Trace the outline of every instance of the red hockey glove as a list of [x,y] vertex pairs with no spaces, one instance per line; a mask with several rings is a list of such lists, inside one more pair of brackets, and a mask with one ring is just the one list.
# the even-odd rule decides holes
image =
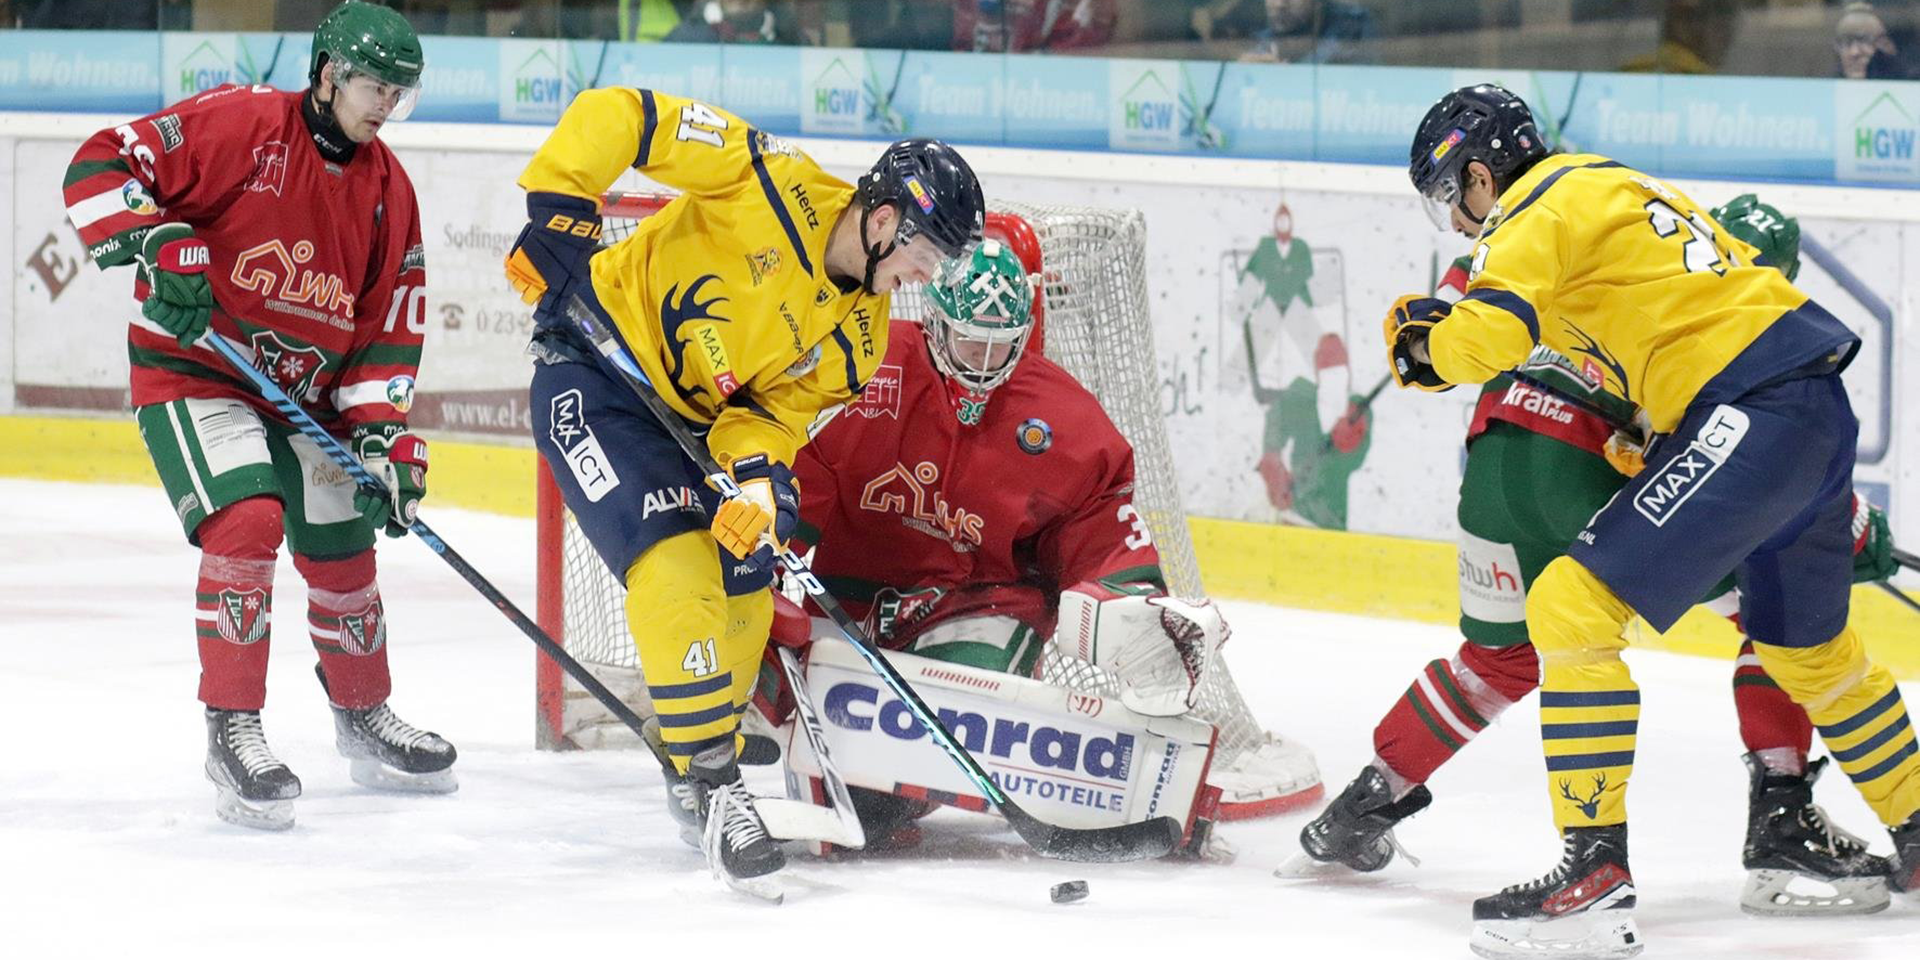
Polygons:
[[1427,339],[1433,327],[1450,312],[1451,305],[1437,298],[1407,294],[1396,301],[1384,320],[1383,329],[1389,353],[1389,366],[1396,384],[1401,387],[1412,386],[1425,391],[1440,392],[1452,389],[1454,385],[1441,379],[1433,367],[1427,352]]
[[417,514],[418,503],[426,496],[425,478],[428,464],[427,443],[400,424],[361,424],[353,429],[351,445],[366,469],[384,483],[387,489],[385,497],[364,488],[355,492],[355,507],[370,524],[392,537],[404,536]]

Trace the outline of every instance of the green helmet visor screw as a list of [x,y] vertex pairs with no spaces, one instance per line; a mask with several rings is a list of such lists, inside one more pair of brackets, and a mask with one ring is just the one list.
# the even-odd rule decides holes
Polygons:
[[317,85],[325,68],[338,93],[356,108],[369,113],[384,109],[388,120],[405,120],[417,104],[425,58],[418,37],[403,15],[389,8],[355,0],[347,0],[322,19],[314,34],[309,74],[310,81]]
[[937,369],[973,392],[984,394],[1010,378],[1033,330],[1033,285],[1018,257],[1000,241],[987,239],[942,265],[929,285],[923,325]]

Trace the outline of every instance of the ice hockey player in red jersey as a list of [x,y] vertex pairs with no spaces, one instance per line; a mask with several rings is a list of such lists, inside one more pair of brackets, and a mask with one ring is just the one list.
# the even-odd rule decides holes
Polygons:
[[[144,442],[189,541],[202,551],[194,605],[209,748],[204,770],[219,792],[215,812],[230,822],[274,830],[291,826],[301,781],[271,752],[261,729],[276,560],[283,537],[308,588],[306,625],[319,657],[317,673],[335,714],[336,744],[357,783],[422,793],[454,790],[452,744],[400,720],[388,707],[387,627],[375,573],[375,530],[402,535],[425,493],[426,444],[406,427],[425,326],[425,275],[420,219],[413,187],[393,153],[376,138],[382,125],[410,113],[423,65],[420,43],[405,19],[388,8],[347,0],[323,18],[313,38],[309,90],[229,85],[94,135],[77,151],[63,181],[68,214],[100,268],[135,264],[133,292],[141,304],[128,329],[131,399]],[[233,341],[320,422],[345,441],[392,492],[386,499],[366,495],[199,340],[209,332]]]
[[[1210,602],[1169,598],[1148,525],[1133,505],[1134,453],[1091,393],[1045,356],[1024,352],[1033,328],[1031,279],[1012,250],[990,238],[944,265],[928,289],[925,321],[894,320],[887,354],[862,395],[803,448],[795,466],[801,492],[800,540],[818,545],[811,567],[883,647],[989,670],[1030,675],[1059,619],[1062,646],[1121,678],[1124,705],[1146,715],[1185,713],[1227,628]],[[902,842],[892,835],[928,808],[920,801],[855,789],[855,801],[872,848]]]

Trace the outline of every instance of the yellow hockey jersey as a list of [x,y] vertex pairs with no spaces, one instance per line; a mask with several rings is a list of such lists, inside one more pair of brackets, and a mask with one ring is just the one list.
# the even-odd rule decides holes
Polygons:
[[591,274],[595,292],[643,370],[678,414],[712,426],[707,444],[721,465],[757,452],[789,465],[820,412],[857,398],[886,353],[890,297],[866,293],[855,281],[845,289],[828,278],[824,261],[829,233],[855,193],[785,141],[757,130],[735,115],[695,100],[633,88],[583,90],[517,181],[522,188],[596,200],[629,167],[684,193],[641,223],[632,236],[593,256]]
[[1644,409],[1658,432],[1673,431],[1688,406],[1698,401],[1726,402],[1767,381],[1823,360],[1843,367],[1860,341],[1845,326],[1791,285],[1777,270],[1756,264],[1757,250],[1727,233],[1690,199],[1656,179],[1597,155],[1555,155],[1541,161],[1504,192],[1473,253],[1466,294],[1431,332],[1428,345],[1435,371],[1450,383],[1482,382],[1525,361],[1535,344],[1545,344],[1574,361],[1590,381]]

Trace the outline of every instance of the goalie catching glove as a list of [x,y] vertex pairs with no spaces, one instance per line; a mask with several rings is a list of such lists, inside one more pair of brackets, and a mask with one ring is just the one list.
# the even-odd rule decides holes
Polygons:
[[137,256],[136,295],[141,301],[143,315],[176,338],[182,348],[188,347],[205,333],[209,326],[214,300],[205,272],[210,265],[210,252],[206,243],[195,237],[192,227],[185,223],[173,222],[154,227],[143,239],[141,252]]
[[1401,387],[1413,386],[1425,391],[1440,392],[1452,389],[1454,385],[1442,379],[1432,365],[1427,348],[1427,340],[1434,326],[1448,315],[1452,306],[1439,298],[1417,295],[1405,295],[1396,301],[1385,318],[1383,328],[1389,355],[1389,367],[1396,384]]
[[399,424],[363,424],[353,428],[351,446],[367,471],[382,481],[386,488],[385,496],[364,487],[355,492],[354,506],[368,522],[391,537],[402,537],[416,517],[419,502],[424,498],[427,467],[427,446],[425,441]]
[[1197,705],[1199,686],[1230,631],[1210,600],[1190,601],[1159,594],[1129,592],[1140,588],[1116,588],[1098,580],[1074,585],[1061,593],[1056,639],[1063,651],[1112,673],[1121,683],[1120,701],[1130,710],[1149,716],[1178,716]]
[[740,495],[726,499],[715,512],[710,529],[720,546],[754,572],[769,570],[793,533],[799,518],[799,490],[794,473],[787,465],[771,461],[764,453],[734,459],[728,469],[740,490]]

